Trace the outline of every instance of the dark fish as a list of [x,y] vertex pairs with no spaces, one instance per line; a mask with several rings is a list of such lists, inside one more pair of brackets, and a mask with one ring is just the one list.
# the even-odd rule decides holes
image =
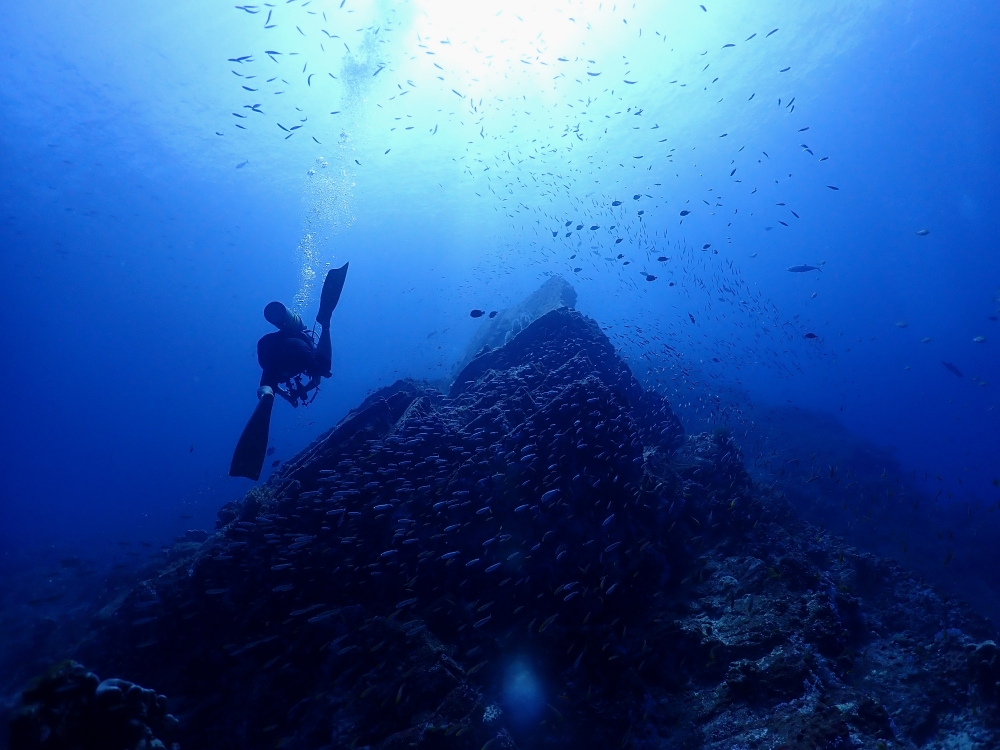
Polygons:
[[267,448],[266,455],[270,456],[274,454],[276,450],[274,446],[270,446]]
[[930,234],[929,230],[925,229],[921,229],[916,231],[916,235],[921,236],[926,236]]
[[656,280],[657,276],[649,274],[646,274],[646,281],[651,282]]
[[491,311],[488,316],[488,317],[492,319],[499,313],[496,311]]
[[817,335],[811,332],[806,332],[808,333],[804,334],[804,338],[809,339],[817,339],[818,337]]
[[612,206],[616,207],[621,205],[622,203],[621,201],[615,200],[617,201],[613,201]]
[[961,379],[963,377],[963,373],[953,364],[949,362],[942,361],[942,365],[948,370]]
[[477,318],[481,317],[486,314],[484,310],[474,309],[469,313],[472,318]]
[[789,71],[791,66],[790,66],[780,70],[779,69],[779,73],[783,73]]
[[703,245],[703,250],[706,250],[710,248],[711,247],[711,243],[707,243]]
[[796,273],[800,273],[809,272],[815,270],[821,271],[822,269],[818,267],[807,265],[798,265],[787,268],[787,271]]
[[770,36],[777,32],[780,29],[776,28],[767,34],[765,38],[769,37]]
[[680,216],[685,216],[689,215],[690,211],[688,210],[683,210],[680,212]]
[[827,187],[832,190],[837,191],[839,190],[839,188],[835,186],[829,185]]
[[281,461],[280,460],[276,460],[272,462],[272,468],[277,468],[281,463]]
[[240,163],[234,168],[239,169],[240,169],[246,166],[246,165],[250,162],[247,160]]
[[665,262],[669,260],[670,259],[666,256],[660,256],[656,259],[660,262]]
[[693,324],[696,323],[694,316],[690,313],[688,314],[690,319]]

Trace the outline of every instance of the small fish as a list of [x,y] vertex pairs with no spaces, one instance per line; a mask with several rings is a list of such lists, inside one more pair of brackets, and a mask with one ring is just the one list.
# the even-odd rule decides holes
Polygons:
[[240,169],[244,167],[249,164],[249,160],[246,160],[236,165],[235,169]]
[[803,273],[813,271],[821,271],[823,270],[819,267],[808,265],[795,265],[797,266],[792,266],[786,269],[788,272],[799,273]]
[[791,66],[790,66],[783,69],[779,70],[779,74],[780,73],[788,72],[791,68]]
[[808,333],[804,334],[804,338],[807,339],[811,340],[813,339],[817,339],[818,337],[817,335],[811,332],[806,332]]
[[986,341],[985,337],[983,336],[977,336],[973,338],[973,341],[977,343],[985,343]]
[[765,38],[769,37],[775,33],[780,29],[776,28],[767,34]]
[[618,200],[612,202],[612,206],[615,207],[622,205],[622,201]]
[[929,230],[925,229],[920,229],[914,233],[918,236],[926,236],[930,234]]
[[932,339],[928,337],[921,339],[920,343],[927,343],[931,342]]
[[953,363],[942,361],[942,365],[948,370],[955,375],[960,378],[964,377],[962,373]]
[[491,311],[488,316],[490,319],[495,318],[495,317],[498,313],[498,311],[494,311],[496,310],[492,311]]
[[835,191],[839,191],[839,187],[828,185],[827,188]]
[[477,318],[481,317],[486,314],[484,310],[474,309],[470,313],[470,317]]
[[894,324],[899,328],[906,328],[908,325],[906,321],[898,321]]
[[690,211],[688,210],[683,210],[680,212],[680,216],[686,216],[690,214]]
[[649,274],[646,274],[646,281],[649,282],[655,281],[657,278],[657,276]]

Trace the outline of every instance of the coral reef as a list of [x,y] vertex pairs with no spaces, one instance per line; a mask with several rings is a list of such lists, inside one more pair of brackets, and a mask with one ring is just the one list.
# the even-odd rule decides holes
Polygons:
[[447,394],[422,383],[403,380],[374,394],[240,502],[222,508],[214,535],[191,539],[161,572],[132,591],[76,654],[84,662],[168,692],[183,748],[506,748],[575,747],[831,749],[1000,746],[995,634],[989,623],[915,580],[893,563],[856,551],[797,518],[788,504],[752,482],[736,439],[724,430],[688,436],[664,398],[642,388],[594,321],[569,308],[548,310],[497,348],[485,348],[465,365]]
[[167,746],[157,736],[169,736],[176,730],[177,720],[166,712],[166,697],[127,681],[119,679],[101,680],[78,663],[70,661],[55,666],[22,694],[23,705],[15,714],[10,725],[10,745],[16,750],[164,750]]

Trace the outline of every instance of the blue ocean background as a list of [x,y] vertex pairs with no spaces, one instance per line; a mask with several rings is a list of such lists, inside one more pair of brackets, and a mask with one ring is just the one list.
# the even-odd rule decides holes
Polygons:
[[[1000,252],[1000,55],[1000,9],[994,3],[834,2],[595,3],[299,2],[252,6],[198,2],[42,2],[6,5],[0,44],[0,234],[5,469],[0,480],[0,561],[10,588],[9,614],[28,596],[59,597],[58,560],[79,556],[103,576],[124,575],[187,528],[211,529],[219,506],[244,494],[253,483],[226,476],[233,446],[257,399],[256,340],[269,330],[262,306],[282,299],[312,322],[325,269],[350,261],[350,274],[333,325],[334,375],[307,409],[278,403],[270,429],[275,461],[290,458],[373,390],[402,377],[448,380],[484,319],[468,313],[508,308],[557,273],[576,286],[579,309],[602,323],[641,381],[667,393],[689,431],[727,423],[750,461],[791,434],[791,415],[835,428],[817,435],[824,470],[847,439],[882,450],[891,471],[912,481],[914,501],[969,520],[963,536],[942,539],[937,569],[975,576],[987,566],[957,567],[970,544],[981,549],[1000,500]],[[869,535],[906,565],[909,515],[885,514]],[[822,270],[789,273],[799,263]]]

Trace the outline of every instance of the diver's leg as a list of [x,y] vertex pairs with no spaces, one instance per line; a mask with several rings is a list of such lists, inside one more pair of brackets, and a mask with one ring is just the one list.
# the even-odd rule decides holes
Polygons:
[[316,362],[318,374],[323,377],[332,377],[332,346],[329,329],[329,326],[322,326],[320,335],[316,350]]

